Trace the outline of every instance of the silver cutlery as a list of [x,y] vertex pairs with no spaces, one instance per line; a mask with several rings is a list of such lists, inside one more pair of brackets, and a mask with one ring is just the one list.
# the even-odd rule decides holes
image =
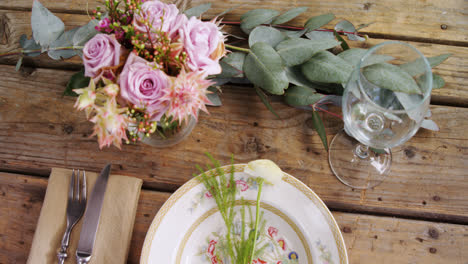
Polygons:
[[83,225],[81,229],[80,238],[77,249],[76,254],[76,259],[78,264],[85,264],[89,262],[91,258],[96,235],[97,228],[98,228],[101,211],[107,184],[111,168],[111,164],[107,164],[104,168],[101,173],[97,179],[92,191],[90,195],[88,206],[84,215]]
[[82,216],[85,210],[86,206],[86,175],[83,169],[81,178],[79,169],[75,175],[75,170],[73,170],[69,188],[67,206],[66,214],[67,222],[67,226],[61,242],[61,247],[57,255],[59,264],[63,264],[65,260],[68,256],[67,251],[68,245],[69,247],[70,234],[73,228]]

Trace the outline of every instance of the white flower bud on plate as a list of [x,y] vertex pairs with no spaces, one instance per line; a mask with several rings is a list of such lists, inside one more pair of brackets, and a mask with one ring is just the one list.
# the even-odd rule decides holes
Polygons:
[[283,174],[281,170],[273,161],[265,159],[258,160],[252,161],[247,164],[243,172],[255,177],[260,177],[264,179],[266,183],[274,185],[281,182]]

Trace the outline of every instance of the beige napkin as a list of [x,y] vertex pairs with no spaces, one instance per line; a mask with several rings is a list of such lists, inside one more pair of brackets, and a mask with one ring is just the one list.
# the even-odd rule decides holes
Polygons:
[[[90,264],[97,264],[110,263],[117,264],[126,262],[129,249],[142,181],[141,179],[115,175],[110,175],[105,195],[92,256]],[[66,225],[66,213],[68,190],[72,172],[66,169],[53,168],[49,180],[47,189],[27,264],[57,263],[57,254]],[[75,254],[79,238],[83,216],[72,231],[70,238],[70,245],[68,249],[68,257],[65,263],[76,263]],[[92,172],[86,172],[87,182],[87,198],[91,192],[98,175]]]

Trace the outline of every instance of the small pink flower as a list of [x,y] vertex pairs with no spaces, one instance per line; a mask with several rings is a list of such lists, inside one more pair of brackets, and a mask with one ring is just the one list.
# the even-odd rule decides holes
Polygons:
[[120,57],[122,53],[122,48],[120,44],[116,39],[114,35],[101,34],[97,34],[85,44],[83,51],[83,63],[85,67],[85,76],[93,78],[99,77],[102,73],[103,67],[108,67],[117,66],[120,61]]
[[180,123],[191,115],[195,118],[197,118],[199,109],[207,112],[205,104],[211,103],[206,96],[208,87],[212,84],[212,82],[204,79],[203,73],[199,72],[192,72],[188,73],[184,70],[182,70],[177,77],[172,87],[168,89],[164,98],[169,102],[169,108],[167,111],[168,115],[171,116]]
[[240,191],[243,192],[248,190],[249,188],[249,186],[245,181],[241,180],[236,180],[236,184],[239,189],[240,187]]
[[181,28],[179,31],[180,38],[183,44],[188,57],[187,66],[193,71],[203,71],[208,75],[221,73],[221,67],[219,63],[220,58],[224,52],[219,51],[224,48],[224,37],[214,22],[204,22],[192,16]]
[[[171,39],[175,39],[178,34],[178,29],[187,21],[187,17],[183,14],[179,14],[179,10],[177,8],[174,4],[166,4],[156,0],[154,1],[148,1],[144,2],[141,6],[141,10],[135,14],[133,21],[133,25],[136,30],[140,32],[145,33],[159,31],[166,32]],[[152,26],[149,29],[145,22],[147,22]]]
[[121,147],[122,140],[128,140],[126,133],[126,130],[128,126],[128,119],[124,113],[127,109],[118,107],[115,97],[111,98],[108,98],[103,107],[95,106],[96,115],[89,120],[95,124],[93,133],[91,136],[97,135],[99,144],[99,148],[101,149],[105,146],[109,146],[112,144],[120,149]]
[[272,236],[272,238],[278,234],[278,229],[274,227],[271,227],[271,225],[268,229],[268,233],[271,238]]
[[160,117],[164,114],[168,107],[165,96],[172,84],[171,78],[162,71],[153,67],[155,67],[154,63],[151,63],[133,53],[130,53],[119,79],[120,89],[120,94],[123,99],[140,108],[146,108],[146,110],[151,116],[151,121],[159,121]]

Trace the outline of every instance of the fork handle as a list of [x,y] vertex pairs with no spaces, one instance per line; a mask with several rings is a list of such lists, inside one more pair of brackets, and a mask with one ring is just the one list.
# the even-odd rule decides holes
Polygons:
[[70,235],[72,227],[67,223],[67,227],[63,237],[62,240],[60,249],[57,255],[59,264],[63,264],[65,260],[68,256],[67,251],[69,244]]

